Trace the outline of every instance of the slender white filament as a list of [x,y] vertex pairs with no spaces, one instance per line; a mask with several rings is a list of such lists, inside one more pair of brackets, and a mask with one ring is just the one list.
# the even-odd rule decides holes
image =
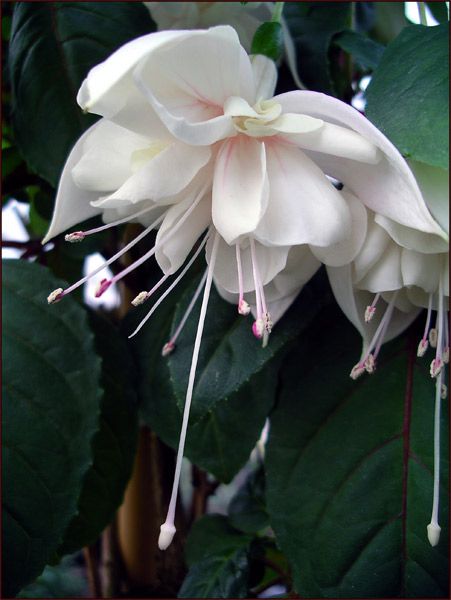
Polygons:
[[219,235],[216,231],[210,259],[208,267],[207,274],[200,314],[194,346],[186,396],[184,411],[177,455],[176,465],[172,490],[168,511],[165,523],[166,527],[174,525],[175,512],[177,499],[181,468],[185,444],[188,423],[198,359],[206,314],[211,288],[213,275],[217,254],[219,242]]
[[108,229],[112,227],[117,226],[129,222],[133,219],[138,217],[158,207],[158,205],[153,205],[145,208],[135,213],[119,219],[99,227],[81,232],[86,236],[90,235],[95,234]]
[[390,321],[394,308],[394,306],[398,292],[397,290],[393,295],[375,333],[371,341],[368,349],[366,353],[364,358],[359,363],[363,365],[371,353],[374,347],[378,341],[382,344],[385,332],[387,325]]
[[204,273],[189,304],[189,305],[184,314],[182,319],[179,324],[176,330],[168,343],[174,345],[177,339],[184,327],[200,295],[205,283],[207,277],[208,267]]
[[134,246],[157,226],[163,221],[165,215],[162,215],[157,219],[142,232],[118,252],[93,271],[65,290],[64,289],[63,295],[67,295],[90,279],[92,277],[105,268],[114,262]]
[[190,260],[178,276],[153,306],[149,312],[140,323],[133,333],[129,337],[129,339],[135,336],[140,330],[152,315],[158,307],[171,292],[176,286],[184,276],[196,259],[205,245],[209,235],[208,231],[203,240],[194,254]]
[[250,242],[252,265],[253,275],[255,291],[256,305],[257,319],[261,319],[262,315],[262,301],[260,293],[259,276],[256,258],[255,245],[253,238],[250,238]]
[[239,296],[239,302],[243,301],[244,296],[244,292],[243,279],[242,270],[241,255],[239,243],[236,243],[235,248],[236,246],[236,252],[237,274],[238,278]]
[[431,293],[429,294],[428,303],[428,309],[427,316],[424,333],[423,336],[423,340],[426,341],[428,337],[428,333],[429,331],[432,312],[432,298],[433,294]]
[[431,521],[428,527],[428,536],[430,543],[434,546],[438,543],[440,532],[440,527],[438,523],[439,498],[440,484],[440,424],[441,402],[442,380],[442,372],[440,372],[436,379],[435,413],[434,416],[434,472],[433,495],[433,503]]
[[436,326],[437,332],[436,361],[441,360],[441,356],[443,351],[443,336],[444,314],[443,290],[442,277],[439,281],[438,301],[437,324]]
[[[198,195],[192,204],[189,208],[172,228],[164,234],[157,244],[161,245],[173,236],[182,226],[199,203],[205,192],[205,187]],[[145,262],[154,255],[157,249],[157,246],[155,246],[134,262],[111,279],[111,283],[115,283],[127,275],[127,274],[135,269]]]

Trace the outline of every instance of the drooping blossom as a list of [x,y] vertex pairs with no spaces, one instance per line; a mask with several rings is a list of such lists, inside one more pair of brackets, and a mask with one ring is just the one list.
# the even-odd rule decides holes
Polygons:
[[[426,208],[417,185],[404,160],[386,138],[358,112],[338,100],[318,93],[299,91],[272,97],[276,81],[276,65],[263,56],[249,57],[239,43],[236,32],[228,26],[203,31],[170,31],[147,35],[126,44],[89,73],[77,96],[80,107],[103,117],[80,138],[68,158],[60,180],[54,215],[45,241],[90,217],[101,214],[107,225],[88,231],[74,231],[65,238],[75,243],[102,229],[128,222],[139,222],[146,228],[101,267],[65,290],[52,291],[48,302],[58,301],[158,228],[155,246],[109,280],[102,280],[97,296],[154,255],[164,274],[154,289],[141,292],[132,303],[140,304],[180,271],[137,330],[179,281],[205,247],[208,267],[176,334],[180,332],[197,298],[204,293],[189,379],[173,490],[167,519],[161,529],[160,548],[167,548],[174,534],[174,517],[179,477],[200,344],[212,281],[224,296],[236,295],[239,314],[248,314],[252,303],[255,316],[252,332],[266,344],[272,325],[271,309],[280,317],[303,285],[321,263],[332,266],[346,265],[357,256],[367,232],[367,207],[397,224],[411,223],[427,234],[440,230]],[[353,192],[347,195],[337,191],[330,178],[338,179]],[[174,349],[174,338],[162,349],[165,354]]]
[[[366,372],[371,374],[375,371],[378,357],[382,344],[392,339],[405,330],[423,309],[427,309],[423,336],[418,342],[417,356],[423,357],[430,346],[434,353],[430,366],[430,375],[435,381],[434,448],[434,480],[432,517],[427,529],[429,542],[434,546],[438,543],[440,534],[438,519],[440,456],[440,420],[441,400],[447,396],[444,374],[445,365],[449,363],[449,331],[448,322],[449,300],[449,258],[448,225],[449,206],[448,177],[445,171],[419,163],[410,163],[432,214],[436,217],[441,227],[440,235],[428,234],[395,222],[379,215],[371,214],[367,237],[359,254],[350,265],[328,269],[329,278],[336,298],[343,311],[362,335],[363,345],[361,358],[351,370],[350,376],[355,379]],[[436,311],[435,323],[432,322],[432,311]]]

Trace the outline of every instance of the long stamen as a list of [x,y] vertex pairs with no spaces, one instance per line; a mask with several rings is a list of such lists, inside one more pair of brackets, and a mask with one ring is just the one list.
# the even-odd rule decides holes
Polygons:
[[145,208],[135,213],[99,227],[84,231],[76,231],[69,234],[65,235],[65,241],[74,243],[75,242],[81,242],[86,237],[100,232],[108,229],[112,227],[120,225],[124,223],[129,222],[133,219],[138,217],[156,208],[157,206],[153,205]]
[[[126,268],[117,274],[110,280],[102,280],[99,289],[96,294],[96,297],[101,296],[108,287],[122,278],[145,262],[154,255],[158,246],[154,246],[153,248]],[[174,226],[162,236],[158,243],[161,245],[168,241],[181,227],[185,222],[197,206],[205,193],[206,188],[205,186],[188,209]]]
[[219,234],[216,232],[207,273],[207,277],[203,297],[190,370],[182,423],[172,491],[167,516],[165,522],[161,525],[158,543],[160,549],[165,550],[171,543],[176,531],[174,523],[175,517],[175,512],[181,469],[187,429],[192,398],[197,365],[207,308],[211,289],[214,268],[216,260],[219,242]]
[[208,231],[203,240],[194,254],[190,260],[178,276],[168,288],[157,301],[149,312],[140,323],[133,333],[129,337],[129,339],[135,336],[147,321],[152,315],[158,307],[171,292],[176,286],[184,276],[196,259],[202,250],[208,239],[209,233]]
[[417,351],[417,356],[420,357],[424,356],[425,352],[426,352],[429,345],[428,341],[428,337],[430,325],[432,310],[432,295],[430,292],[428,302],[428,309],[425,327],[422,339],[419,343]]
[[441,277],[439,282],[438,299],[438,309],[436,323],[437,337],[436,350],[436,354],[435,359],[431,362],[430,371],[431,377],[436,377],[441,371],[443,367],[442,353],[443,349],[443,325],[444,321],[443,298],[443,286]]
[[236,251],[237,273],[238,277],[239,295],[238,309],[238,313],[242,315],[248,315],[250,311],[250,307],[248,303],[244,299],[244,290],[242,270],[241,255],[239,243],[235,244]]
[[255,291],[257,317],[252,326],[252,331],[255,337],[259,339],[263,339],[263,347],[267,346],[268,336],[271,330],[272,323],[268,310],[267,312],[266,302],[260,277],[256,255],[254,238],[250,238],[251,258],[252,262],[253,276]]
[[142,232],[113,256],[80,280],[64,290],[61,291],[51,302],[49,298],[53,295],[51,293],[48,299],[50,303],[57,302],[70,293],[82,285],[99,272],[117,260],[125,253],[128,251],[146,236],[153,229],[161,223],[165,215],[162,215],[157,219]]
[[256,256],[255,247],[255,243],[252,237],[250,239],[251,257],[252,263],[252,267],[254,284],[256,300],[257,320],[261,318],[262,312],[262,308],[260,295],[260,291],[258,283],[259,280],[258,275]]
[[432,546],[436,546],[439,541],[441,529],[438,523],[439,497],[440,477],[440,418],[442,391],[442,373],[440,372],[436,379],[435,413],[434,416],[434,472],[433,495],[433,503],[431,521],[427,527],[428,540]]
[[379,299],[381,293],[377,293],[374,298],[371,304],[372,305],[367,306],[365,311],[365,315],[364,316],[365,322],[370,322],[372,319],[376,311],[376,305]]
[[391,310],[389,318],[387,318],[379,336],[378,342],[377,343],[373,354],[374,358],[375,359],[376,359],[379,353],[385,337],[391,318],[394,309],[394,305],[393,303],[393,307]]
[[208,269],[206,269],[191,300],[189,305],[184,314],[171,339],[163,346],[162,353],[163,356],[167,356],[174,350],[176,341],[184,327],[201,293],[205,283],[207,276]]
[[372,352],[374,348],[377,344],[381,345],[383,342],[385,333],[387,326],[391,319],[398,291],[395,291],[377,328],[370,343],[367,351],[363,358],[355,365],[351,371],[350,376],[353,379],[357,379],[366,369],[370,372],[374,371],[375,363],[374,358],[375,358]]
[[132,305],[137,306],[142,304],[154,294],[164,283],[168,279],[170,275],[166,274],[166,275],[162,276],[158,282],[153,286],[150,291],[143,291],[138,294],[131,302]]

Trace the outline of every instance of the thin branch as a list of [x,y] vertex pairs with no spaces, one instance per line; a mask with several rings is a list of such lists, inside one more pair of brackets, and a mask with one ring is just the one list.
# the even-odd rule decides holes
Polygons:
[[206,472],[193,465],[192,468],[192,481],[194,489],[191,507],[191,522],[193,522],[205,514],[207,507],[208,499],[216,490],[219,485],[218,481],[209,482]]
[[83,554],[86,566],[90,593],[90,597],[95,598],[102,598],[102,589],[99,571],[98,559],[95,546],[93,545],[83,547]]

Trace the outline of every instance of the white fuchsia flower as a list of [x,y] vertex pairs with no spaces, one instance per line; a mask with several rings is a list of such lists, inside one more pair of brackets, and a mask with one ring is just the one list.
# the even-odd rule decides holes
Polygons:
[[[448,175],[444,170],[418,163],[410,162],[431,212],[441,225],[439,235],[427,233],[402,225],[383,216],[371,214],[367,237],[359,254],[350,265],[334,268],[328,267],[328,275],[336,298],[343,311],[362,335],[363,345],[361,358],[351,371],[350,376],[355,379],[365,373],[373,373],[382,344],[394,338],[409,326],[423,308],[427,309],[426,321],[423,335],[418,345],[417,355],[422,358],[430,345],[436,352],[431,362],[430,373],[435,382],[436,388],[434,427],[434,481],[433,504],[431,521],[427,528],[429,542],[434,546],[438,543],[440,534],[438,519],[440,458],[440,404],[448,393],[444,381],[444,369],[449,360],[449,333],[448,322],[449,300],[449,249],[448,236],[449,198]],[[435,324],[432,328],[432,313],[435,309],[436,313]]]
[[[203,288],[203,299],[189,379],[174,485],[167,519],[161,530],[160,547],[165,549],[172,539],[179,477],[199,349],[212,281],[223,295],[236,295],[239,314],[248,314],[252,302],[255,318],[252,332],[266,343],[274,318],[270,315],[274,307],[278,319],[321,262],[333,266],[346,265],[355,258],[367,234],[366,206],[397,223],[412,222],[426,233],[435,233],[438,227],[427,211],[415,181],[401,156],[385,137],[357,111],[338,100],[318,93],[299,91],[272,97],[277,73],[273,62],[262,56],[249,57],[239,43],[236,32],[228,26],[203,31],[172,31],[146,35],[125,45],[89,73],[78,94],[80,107],[103,117],[80,138],[68,158],[61,177],[52,222],[44,242],[90,216],[101,215],[108,224],[94,230],[73,232],[65,238],[74,243],[100,230],[131,221],[142,223],[146,229],[98,269],[67,289],[52,292],[48,302],[58,301],[158,228],[155,246],[109,280],[102,280],[97,296],[154,255],[164,274],[154,289],[140,293],[133,303],[141,304],[181,268],[180,272],[137,329],[141,327],[205,248],[208,266],[186,314],[176,332],[176,338]],[[331,177],[343,182],[354,194],[346,195],[334,188]],[[165,355],[174,348],[174,337],[162,349]],[[201,243],[187,260],[200,237]]]

